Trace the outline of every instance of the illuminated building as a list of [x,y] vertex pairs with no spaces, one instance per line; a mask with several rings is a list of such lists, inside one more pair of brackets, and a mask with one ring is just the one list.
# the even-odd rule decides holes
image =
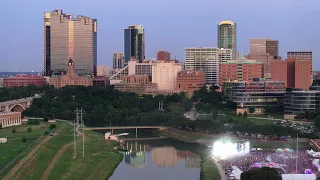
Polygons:
[[236,23],[231,21],[221,21],[218,25],[218,45],[217,47],[222,49],[231,49],[232,51],[232,59],[236,59],[237,57],[237,36]]

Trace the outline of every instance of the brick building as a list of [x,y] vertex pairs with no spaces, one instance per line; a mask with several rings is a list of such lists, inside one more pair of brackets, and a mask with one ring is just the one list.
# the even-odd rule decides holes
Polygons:
[[85,77],[79,76],[75,74],[74,62],[70,57],[68,65],[68,69],[67,74],[61,73],[61,76],[52,76],[50,79],[50,85],[52,85],[56,88],[60,88],[68,85],[79,86],[91,86],[93,85],[93,81],[91,77]]
[[157,56],[157,60],[170,61],[171,60],[170,57],[170,52],[166,51],[158,51]]
[[21,112],[0,112],[0,123],[2,128],[5,127],[13,126],[17,125],[21,125],[22,120],[21,119]]
[[272,80],[275,81],[282,81],[286,82],[286,87],[289,88],[298,88],[306,90],[309,90],[309,88],[312,83],[312,61],[310,60],[296,60],[296,58],[289,58],[285,61],[272,61]]
[[204,72],[200,71],[182,71],[178,73],[177,78],[177,90],[179,90],[189,92],[193,92],[196,90],[198,90],[205,85],[206,77]]
[[36,75],[35,75],[19,74],[21,75],[17,75],[14,77],[9,77],[3,78],[3,87],[7,87],[24,86],[34,85],[37,86],[45,86],[46,84],[46,80],[44,77]]
[[220,78],[219,83],[221,87],[223,83],[225,81],[251,81],[255,78],[262,78],[263,76],[263,65],[262,63],[251,60],[247,60],[247,59],[243,57],[236,60],[231,60],[227,62],[221,62],[219,68]]

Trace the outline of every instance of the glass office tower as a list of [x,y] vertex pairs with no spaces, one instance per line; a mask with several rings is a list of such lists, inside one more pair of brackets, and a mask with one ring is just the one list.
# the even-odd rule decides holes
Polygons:
[[141,25],[132,25],[125,29],[124,30],[124,53],[125,63],[129,63],[128,62],[131,58],[135,58],[139,60],[140,64],[145,58],[145,44],[144,27]]
[[72,58],[75,62],[75,73],[79,75],[89,75],[93,77],[96,76],[97,56],[97,20],[84,16],[80,15],[73,19],[71,14],[64,14],[61,9],[50,12],[44,12],[44,68],[43,75],[48,76],[55,74],[60,74],[65,71],[67,67],[68,59]]
[[236,23],[235,23],[231,21],[221,21],[218,25],[218,48],[229,49],[233,50],[232,51],[232,59],[236,59],[237,57],[237,52],[236,33]]

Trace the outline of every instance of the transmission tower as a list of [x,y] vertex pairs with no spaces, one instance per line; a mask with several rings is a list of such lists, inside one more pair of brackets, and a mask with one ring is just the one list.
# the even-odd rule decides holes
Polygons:
[[[78,127],[82,127],[82,137],[83,143],[82,148],[83,156],[84,158],[84,125],[83,116],[84,110],[81,109],[83,108],[76,108],[75,112],[76,116],[76,118],[74,122],[74,154],[76,155],[76,130]],[[80,135],[78,134],[77,134],[78,137]]]
[[159,110],[163,111],[163,101],[159,101],[158,108]]

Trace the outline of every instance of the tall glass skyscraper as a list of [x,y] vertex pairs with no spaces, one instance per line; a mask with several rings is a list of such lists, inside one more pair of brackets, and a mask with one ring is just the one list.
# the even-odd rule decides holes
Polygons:
[[50,12],[45,12],[44,15],[44,69],[43,73],[45,76],[49,76],[53,74],[59,74],[65,71],[68,63],[68,59],[72,58],[75,62],[75,73],[79,75],[89,75],[93,77],[96,76],[97,56],[97,20],[84,16],[80,15],[73,19],[71,14],[64,14],[61,9]]
[[132,25],[125,29],[124,30],[124,53],[125,63],[129,63],[128,62],[131,58],[132,57],[138,59],[140,63],[141,62],[145,59],[145,44],[144,27],[141,25]]
[[236,37],[237,39],[236,32],[236,23],[235,23],[231,21],[221,21],[218,25],[218,48],[229,49],[233,50],[232,51],[232,59],[236,59],[237,57],[237,48]]

